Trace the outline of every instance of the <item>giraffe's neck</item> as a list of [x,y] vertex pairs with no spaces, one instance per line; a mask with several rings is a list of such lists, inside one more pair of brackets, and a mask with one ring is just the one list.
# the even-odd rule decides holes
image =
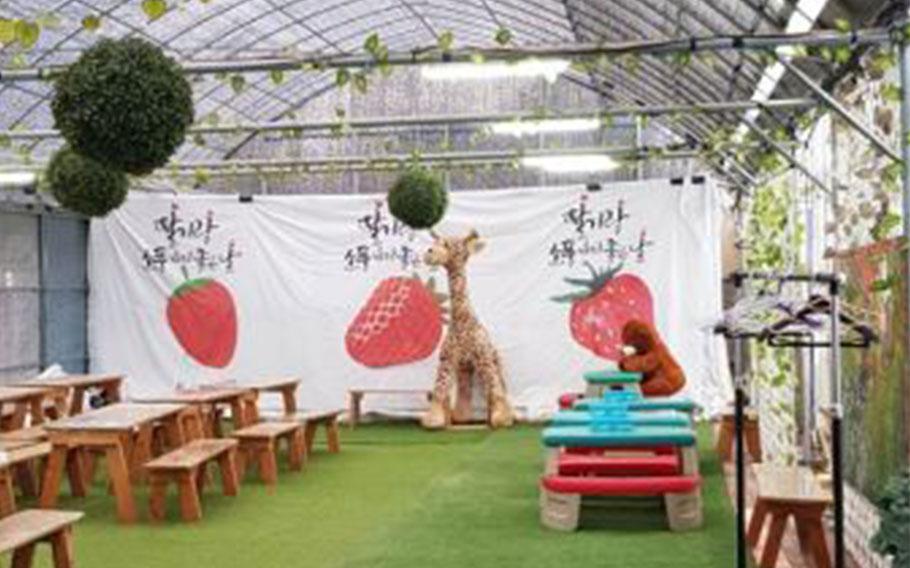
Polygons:
[[448,278],[451,307],[451,322],[461,324],[471,319],[474,317],[467,292],[467,280],[465,268],[463,266],[448,268]]

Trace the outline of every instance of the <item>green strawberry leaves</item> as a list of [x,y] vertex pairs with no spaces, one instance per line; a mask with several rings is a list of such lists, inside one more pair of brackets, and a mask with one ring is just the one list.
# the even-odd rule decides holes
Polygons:
[[550,300],[559,303],[573,303],[577,301],[585,299],[598,292],[623,269],[622,262],[614,267],[603,270],[599,270],[590,262],[586,261],[584,264],[589,270],[591,274],[591,278],[575,278],[567,277],[563,279],[566,283],[583,288],[582,290],[562,295],[552,296]]

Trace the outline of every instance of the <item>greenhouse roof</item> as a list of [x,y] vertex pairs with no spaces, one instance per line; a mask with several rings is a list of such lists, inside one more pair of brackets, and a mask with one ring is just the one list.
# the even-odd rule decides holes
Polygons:
[[[835,20],[845,19],[858,26],[873,23],[888,7],[888,1],[749,0],[349,0],[9,0],[0,4],[0,19],[38,21],[41,33],[28,50],[13,44],[0,50],[0,63],[6,71],[66,65],[101,37],[137,36],[152,41],[184,65],[363,53],[365,39],[376,32],[390,52],[403,52],[440,45],[450,33],[455,47],[497,48],[496,35],[507,29],[510,47],[555,46],[654,39],[791,32],[800,19],[807,29],[833,27]],[[597,94],[602,106],[749,101],[760,86],[773,88],[773,98],[802,97],[809,91],[790,77],[762,82],[770,67],[767,55],[755,51],[723,50],[681,64],[669,57],[641,57],[637,64],[573,69],[560,78]],[[197,122],[216,116],[220,122],[267,122],[283,119],[337,88],[335,70],[312,70],[283,74],[279,80],[269,72],[245,73],[242,88],[223,73],[193,75]],[[51,81],[0,81],[0,129],[11,131],[54,128],[49,103],[54,90]],[[737,127],[743,119],[743,112],[663,118],[661,123],[683,139],[698,144],[720,129]],[[213,160],[233,157],[257,135],[227,133],[217,142],[200,147],[187,143],[177,157]],[[18,153],[40,158],[49,155],[61,142],[56,138],[37,138]],[[803,60],[799,64],[819,79],[836,71],[829,65]],[[765,112],[763,119],[786,123],[795,109]]]

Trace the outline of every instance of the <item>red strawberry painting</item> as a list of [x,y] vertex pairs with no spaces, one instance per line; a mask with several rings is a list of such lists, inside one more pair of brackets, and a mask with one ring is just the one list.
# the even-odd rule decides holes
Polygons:
[[552,298],[556,302],[568,302],[572,304],[569,322],[572,336],[576,342],[600,357],[617,362],[622,355],[622,344],[621,333],[624,326],[629,320],[640,320],[653,325],[653,300],[647,284],[637,276],[627,273],[621,273],[622,266],[600,272],[590,263],[585,263],[591,272],[591,279],[565,278],[567,283],[583,287],[582,291]]
[[197,278],[186,281],[173,291],[167,306],[167,320],[172,331],[185,352],[200,364],[210,367],[223,368],[229,364],[234,354],[237,337],[237,320],[234,302],[230,291],[222,284],[210,278]]
[[406,364],[425,359],[433,353],[440,342],[444,320],[441,305],[444,296],[435,293],[433,280],[426,284],[416,277],[391,277],[381,281],[349,326],[345,338],[346,350],[352,358],[365,366],[375,368]]

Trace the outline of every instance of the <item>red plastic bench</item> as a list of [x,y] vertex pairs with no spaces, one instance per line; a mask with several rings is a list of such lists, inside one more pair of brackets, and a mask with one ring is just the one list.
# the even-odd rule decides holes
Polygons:
[[697,490],[700,486],[700,478],[695,476],[658,476],[636,477],[589,477],[553,475],[543,477],[542,483],[547,490],[560,493],[570,493],[588,496],[656,496],[671,493],[685,493]]
[[556,475],[550,475],[542,477],[540,498],[541,522],[545,527],[565,531],[573,531],[578,528],[582,498],[626,496],[651,496],[663,498],[669,526],[672,531],[692,530],[701,527],[703,519],[700,486],[701,482],[699,476],[596,477],[587,477]]
[[560,476],[581,476],[585,475],[602,476],[673,476],[680,474],[680,461],[676,455],[665,455],[626,457],[615,457],[599,455],[585,455],[563,454],[558,457],[557,470]]

